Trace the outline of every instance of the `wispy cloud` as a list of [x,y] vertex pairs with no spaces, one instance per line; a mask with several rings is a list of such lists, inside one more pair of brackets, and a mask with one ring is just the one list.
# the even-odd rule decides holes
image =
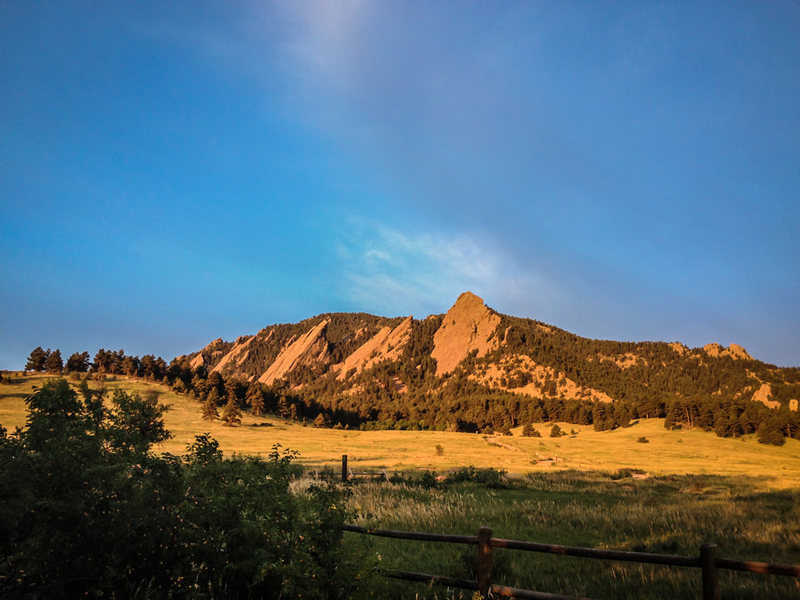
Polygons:
[[476,235],[443,231],[403,231],[360,221],[352,227],[348,236],[342,238],[337,247],[341,273],[340,294],[364,309],[389,314],[414,314],[419,317],[425,314],[442,312],[450,306],[461,292],[469,290],[483,297],[488,304],[499,303],[506,311],[526,305],[526,310],[530,309],[530,297],[535,296],[536,302],[549,305],[557,302],[562,296],[556,285],[534,270],[519,264],[491,241]]

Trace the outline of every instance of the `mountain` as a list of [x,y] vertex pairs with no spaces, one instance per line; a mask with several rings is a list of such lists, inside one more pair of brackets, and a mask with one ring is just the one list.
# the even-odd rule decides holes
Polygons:
[[207,378],[220,388],[218,397],[225,398],[224,382],[239,381],[240,397],[259,384],[269,403],[294,406],[293,415],[324,413],[329,421],[347,424],[413,427],[447,427],[470,430],[509,425],[556,416],[577,422],[593,422],[601,412],[612,425],[631,417],[666,416],[673,421],[744,433],[769,417],[770,411],[797,412],[800,395],[800,368],[781,368],[753,359],[742,346],[713,344],[691,349],[677,342],[621,342],[584,338],[539,321],[501,314],[486,306],[480,297],[465,291],[444,315],[432,315],[420,321],[411,317],[388,318],[361,313],[327,313],[293,324],[273,324],[250,336],[243,336],[230,343],[217,339],[198,352],[173,360],[172,376],[182,372],[183,386],[191,388],[193,378]]

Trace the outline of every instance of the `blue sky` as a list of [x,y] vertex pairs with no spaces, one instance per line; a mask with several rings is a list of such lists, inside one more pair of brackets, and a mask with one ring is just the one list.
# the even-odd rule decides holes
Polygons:
[[102,347],[171,357],[198,349],[217,336],[225,339],[328,311],[362,311],[391,316],[445,312],[461,291],[472,290],[500,312],[535,318],[586,336],[612,339],[739,343],[763,361],[800,366],[800,20],[798,3],[438,2],[222,3],[102,2],[40,3],[9,1],[0,3],[0,368],[21,368],[33,346],[60,347],[63,354]]

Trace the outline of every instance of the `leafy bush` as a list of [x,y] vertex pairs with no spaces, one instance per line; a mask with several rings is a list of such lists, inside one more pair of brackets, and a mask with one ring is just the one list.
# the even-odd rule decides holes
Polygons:
[[453,471],[448,475],[447,479],[448,483],[474,482],[489,487],[502,487],[506,471],[492,468],[477,468],[470,466],[460,468]]
[[770,418],[759,424],[757,430],[757,438],[760,443],[780,446],[784,444],[785,440],[783,432],[781,428],[781,424],[780,420],[774,417],[770,417]]
[[644,436],[640,436],[636,441],[639,443],[649,443],[649,440]]
[[436,472],[427,470],[402,472],[396,472],[388,479],[389,483],[396,484],[402,484],[422,487],[428,489],[434,487],[437,482]]
[[102,395],[83,386],[80,399],[64,380],[48,383],[28,399],[29,417],[25,429],[11,436],[0,428],[0,556],[0,596],[17,598],[128,597],[169,598],[267,598],[290,597],[339,598],[351,596],[354,568],[341,552],[342,524],[349,515],[344,509],[342,493],[331,486],[310,488],[306,493],[294,495],[289,490],[294,453],[275,447],[268,461],[244,457],[224,458],[216,441],[206,435],[197,436],[184,458],[153,454],[151,445],[169,437],[161,417],[165,409],[154,396],[143,398],[117,390],[108,408]]
[[555,423],[552,427],[549,435],[553,438],[562,437],[560,436],[564,435],[559,425]]

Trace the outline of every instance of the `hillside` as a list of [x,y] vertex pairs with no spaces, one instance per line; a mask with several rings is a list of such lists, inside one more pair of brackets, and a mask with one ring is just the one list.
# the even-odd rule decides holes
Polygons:
[[726,348],[714,343],[691,349],[677,342],[620,342],[584,338],[539,321],[501,314],[486,306],[481,298],[466,291],[446,313],[419,320],[408,317],[387,318],[360,313],[325,313],[294,324],[269,325],[254,335],[227,342],[217,339],[198,352],[176,358],[168,371],[169,380],[205,401],[211,393],[219,406],[232,397],[246,406],[261,392],[255,408],[294,418],[321,419],[316,424],[406,429],[427,428],[472,431],[487,429],[505,430],[525,423],[557,420],[593,425],[600,430],[627,424],[631,418],[666,417],[668,427],[682,424],[716,431],[720,436],[735,436],[769,428],[775,439],[798,436],[798,400],[800,396],[800,368],[781,368],[758,361],[735,343]]
[[[309,468],[338,467],[342,454],[348,454],[351,467],[355,472],[374,470],[401,471],[424,468],[441,472],[460,467],[502,468],[516,474],[570,470],[616,472],[621,469],[639,470],[658,476],[681,474],[745,477],[760,489],[800,489],[800,440],[790,440],[782,447],[759,444],[752,435],[736,440],[726,439],[696,429],[666,430],[661,419],[642,419],[630,427],[598,432],[589,427],[559,423],[567,435],[557,438],[548,436],[553,424],[535,426],[542,437],[522,437],[521,427],[515,428],[512,437],[439,431],[371,431],[320,429],[276,417],[244,414],[240,426],[227,428],[222,421],[209,422],[203,419],[196,401],[161,384],[138,378],[116,375],[101,381],[87,379],[93,390],[104,386],[111,396],[117,389],[144,395],[154,391],[169,409],[164,416],[166,427],[174,436],[158,445],[157,450],[182,455],[198,434],[208,432],[219,442],[226,455],[236,454],[267,457],[275,443],[300,452],[298,461]],[[0,384],[0,424],[10,432],[25,425],[27,417],[25,398],[53,378],[45,375],[6,374]],[[80,380],[69,377],[68,381],[76,390]],[[645,444],[638,441],[642,436],[649,441]]]

